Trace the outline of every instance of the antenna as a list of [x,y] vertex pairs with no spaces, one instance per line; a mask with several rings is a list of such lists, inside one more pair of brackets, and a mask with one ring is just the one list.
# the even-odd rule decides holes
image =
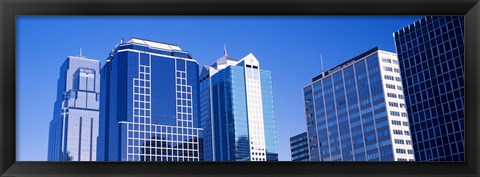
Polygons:
[[80,57],[83,57],[82,50],[82,48],[80,48]]
[[321,66],[321,71],[322,75],[324,71],[323,63],[323,59],[322,54],[320,54]]
[[227,56],[228,56],[226,46],[225,42],[224,44],[224,55]]

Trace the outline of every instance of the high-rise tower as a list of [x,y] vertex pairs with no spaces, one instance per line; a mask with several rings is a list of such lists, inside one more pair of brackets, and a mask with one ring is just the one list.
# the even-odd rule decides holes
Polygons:
[[102,90],[101,94],[100,133],[98,140],[98,161],[201,161],[201,130],[198,126],[199,115],[198,96],[198,79],[199,71],[198,64],[189,53],[182,50],[180,46],[136,38],[132,38],[126,42],[122,42],[114,48],[102,69],[101,86]]
[[396,54],[380,50],[375,47],[313,78],[312,83],[303,88],[304,95],[308,142],[311,161],[414,161],[414,158],[408,120],[404,98],[399,66]]
[[464,16],[427,16],[394,33],[395,42],[397,50],[405,93],[405,99],[410,120],[416,159],[420,161],[464,161],[465,138],[464,129],[464,61]]
[[201,124],[205,131],[204,144],[205,161],[277,161],[278,157],[275,124],[273,101],[273,97],[270,71],[260,69],[260,63],[253,54],[249,54],[240,60],[232,59],[225,51],[224,55],[211,66],[206,66],[202,69],[200,77],[201,119]]
[[73,56],[69,56],[62,65],[60,69],[60,75],[57,85],[57,98],[54,105],[54,111],[53,118],[50,123],[48,151],[48,161],[96,161],[96,155],[99,117],[100,67],[100,62],[97,60],[89,59],[82,56],[77,57]]

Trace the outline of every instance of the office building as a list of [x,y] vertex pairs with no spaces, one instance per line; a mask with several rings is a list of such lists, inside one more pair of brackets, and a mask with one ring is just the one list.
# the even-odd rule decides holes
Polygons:
[[290,138],[291,160],[292,161],[308,161],[309,159],[308,142],[307,133],[305,132],[294,136]]
[[464,161],[464,149],[465,141],[464,125],[464,16],[427,16],[394,33],[395,42],[401,69],[402,80],[404,87],[405,99],[411,125],[412,137],[414,144],[415,158],[420,161]]
[[225,49],[225,54],[220,58],[211,66],[204,66],[201,72],[200,81],[201,125],[204,130],[204,159],[207,161],[278,161],[278,156],[273,101],[271,77],[270,71],[261,69],[259,62],[253,54],[249,54],[243,58],[239,60],[234,59],[228,56]]
[[89,59],[82,56],[69,56],[64,62],[60,69],[60,75],[57,84],[57,97],[54,105],[53,118],[50,122],[49,132],[48,155],[48,161],[96,161],[96,155],[99,117],[100,63],[98,60]]
[[201,144],[202,132],[198,126],[199,114],[198,85],[199,67],[197,61],[192,58],[190,54],[176,45],[135,38],[131,38],[128,42],[121,41],[111,52],[101,71],[101,91],[100,134],[98,140],[98,161],[201,161]]
[[414,158],[407,114],[398,62],[396,54],[380,50],[375,47],[313,78],[312,83],[303,88],[304,94],[310,161],[414,161]]

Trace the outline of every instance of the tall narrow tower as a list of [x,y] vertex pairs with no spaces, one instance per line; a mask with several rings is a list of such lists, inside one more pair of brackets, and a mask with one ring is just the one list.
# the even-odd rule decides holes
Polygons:
[[96,161],[96,152],[98,131],[99,113],[100,72],[100,61],[91,59],[80,56],[79,57],[69,56],[60,68],[60,76],[57,84],[57,98],[54,107],[54,116],[50,123],[48,157],[48,161]]
[[228,56],[225,48],[224,55],[217,60],[213,65],[203,67],[200,77],[201,126],[205,129],[204,144],[205,160],[210,161],[274,161],[278,160],[273,100],[271,77],[270,71],[260,69],[260,63],[253,54],[249,54],[240,60],[234,59]]

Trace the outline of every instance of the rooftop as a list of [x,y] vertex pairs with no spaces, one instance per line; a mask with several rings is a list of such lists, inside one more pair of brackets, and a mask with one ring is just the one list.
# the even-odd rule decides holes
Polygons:
[[177,45],[176,45],[165,43],[149,40],[148,40],[137,38],[132,37],[131,39],[126,42],[127,43],[133,43],[145,45],[149,47],[161,49],[171,51],[181,51],[182,49]]
[[351,62],[353,62],[360,59],[365,57],[379,50],[379,47],[377,46],[361,54],[354,57],[353,58],[346,61],[336,66],[331,69],[321,73],[322,74],[315,76],[316,77],[312,78],[312,82],[314,82],[326,76],[331,75],[329,74],[334,72],[333,71]]
[[67,56],[67,58],[72,58],[77,59],[88,60],[96,62],[101,62],[99,60],[85,57],[86,56]]

